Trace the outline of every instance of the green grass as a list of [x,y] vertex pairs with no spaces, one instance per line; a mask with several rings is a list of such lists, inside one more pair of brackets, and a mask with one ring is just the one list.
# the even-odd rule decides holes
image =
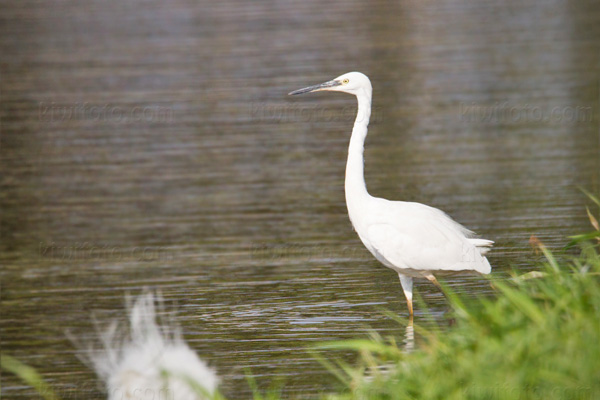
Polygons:
[[[587,210],[594,231],[571,237],[567,247],[572,254],[576,248],[578,255],[554,255],[538,241],[537,248],[545,255],[545,260],[536,271],[521,275],[514,273],[511,279],[489,279],[497,294],[491,298],[473,299],[447,291],[454,325],[448,330],[413,328],[422,339],[416,351],[408,352],[393,338],[384,339],[375,334],[366,339],[324,343],[320,349],[354,350],[360,355],[357,363],[351,366],[339,360],[319,359],[340,382],[340,391],[324,397],[331,399],[539,399],[600,399],[600,230],[597,219]],[[2,357],[2,366],[5,371],[12,372],[45,394],[47,399],[56,399],[39,375],[13,359]],[[276,390],[263,395],[253,379],[248,378],[256,399],[275,399],[280,396]],[[590,197],[600,207],[597,197]]]
[[59,398],[41,376],[35,369],[22,363],[18,360],[6,354],[2,354],[0,358],[0,367],[2,371],[9,372],[17,376],[26,384],[34,388],[40,396],[46,400],[58,400]]

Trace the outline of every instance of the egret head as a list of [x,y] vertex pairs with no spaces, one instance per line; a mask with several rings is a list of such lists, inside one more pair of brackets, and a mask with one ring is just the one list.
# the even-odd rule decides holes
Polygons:
[[289,93],[289,95],[295,95],[318,91],[334,91],[350,93],[357,96],[361,94],[368,95],[370,98],[372,91],[372,87],[369,78],[365,75],[359,72],[349,72],[338,77],[330,81],[300,89]]

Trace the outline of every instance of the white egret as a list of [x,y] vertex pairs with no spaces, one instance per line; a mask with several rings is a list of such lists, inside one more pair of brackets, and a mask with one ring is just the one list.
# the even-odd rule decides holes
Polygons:
[[[93,368],[97,374],[105,383],[109,400],[129,399],[134,400],[168,399],[179,400],[202,400],[215,397],[219,379],[214,371],[206,365],[182,338],[178,326],[174,322],[158,323],[155,308],[155,296],[149,292],[139,296],[129,311],[129,327],[122,328],[117,321],[112,321],[105,330],[99,332],[103,348],[98,349],[88,345],[81,359]],[[81,348],[79,340],[69,335],[72,341]],[[162,308],[162,298],[158,296],[157,302]]]
[[474,271],[484,274],[489,274],[492,268],[484,255],[492,245],[493,241],[473,237],[474,233],[453,220],[441,210],[415,202],[391,201],[371,196],[367,190],[364,178],[363,165],[363,150],[371,111],[372,87],[369,78],[360,72],[350,72],[327,82],[294,91],[288,94],[293,95],[318,91],[332,91],[343,92],[355,95],[358,101],[358,110],[349,144],[345,181],[345,194],[349,216],[353,226],[364,245],[382,264],[398,273],[407,302],[410,315],[413,316],[412,294],[413,278],[425,278],[441,288],[434,274],[462,271]]

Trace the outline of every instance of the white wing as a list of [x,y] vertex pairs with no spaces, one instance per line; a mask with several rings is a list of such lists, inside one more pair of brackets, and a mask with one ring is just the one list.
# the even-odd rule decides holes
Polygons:
[[[471,239],[472,232],[461,226],[440,210],[417,203],[383,201],[378,204],[376,216],[367,227],[366,237],[376,257],[386,264],[390,264],[396,268],[421,270],[426,271],[445,270],[450,271],[473,270],[486,274],[490,272],[491,268],[486,258],[482,256],[478,246],[489,246],[492,242],[481,239]],[[385,215],[385,219],[376,217]]]

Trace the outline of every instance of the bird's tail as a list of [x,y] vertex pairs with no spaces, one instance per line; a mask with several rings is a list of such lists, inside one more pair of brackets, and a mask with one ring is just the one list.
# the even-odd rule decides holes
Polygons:
[[494,241],[483,239],[472,238],[468,239],[479,251],[481,255],[484,255],[488,253],[491,249],[494,243]]
[[481,256],[480,262],[478,264],[475,268],[477,271],[483,274],[489,274],[491,271],[491,265],[487,259],[484,255],[491,250],[492,245],[493,246],[494,242],[490,240],[473,238],[468,238],[469,242],[474,245],[479,252]]

